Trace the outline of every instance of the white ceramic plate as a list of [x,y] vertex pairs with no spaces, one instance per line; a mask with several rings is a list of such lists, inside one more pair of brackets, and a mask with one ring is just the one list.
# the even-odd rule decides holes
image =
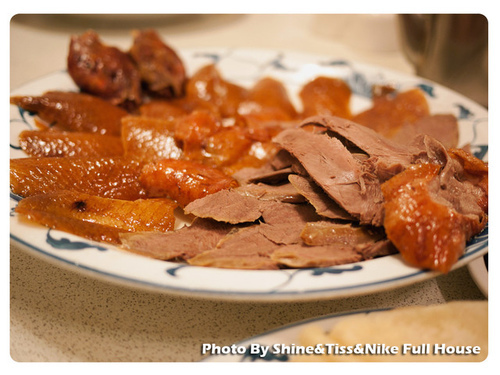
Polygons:
[[[437,273],[417,269],[404,264],[398,254],[364,262],[320,269],[266,271],[230,270],[197,267],[151,259],[126,252],[115,247],[100,243],[94,243],[77,236],[20,221],[14,211],[17,201],[15,196],[11,196],[10,232],[11,238],[16,244],[60,265],[123,285],[191,296],[240,300],[305,300],[340,297],[371,293],[398,287],[435,277]],[[300,108],[297,98],[298,90],[309,80],[320,75],[343,78],[350,85],[353,92],[352,109],[357,112],[370,106],[370,93],[372,84],[392,84],[402,91],[419,85],[426,92],[432,113],[453,113],[460,121],[460,144],[471,144],[474,154],[486,160],[488,151],[488,113],[484,108],[460,95],[431,82],[385,69],[327,56],[317,56],[285,51],[216,48],[200,50],[184,50],[180,52],[190,74],[206,64],[215,63],[225,79],[246,86],[250,85],[262,76],[272,76],[285,83],[296,106]],[[21,95],[40,94],[48,90],[73,90],[77,88],[64,70],[41,78],[15,90],[12,94]],[[17,142],[19,132],[34,127],[32,115],[11,105],[11,158],[25,157]],[[488,234],[487,229],[470,243],[465,254],[454,267],[460,267],[487,252]]]
[[[381,309],[377,310],[367,310],[344,313],[334,314],[303,320],[274,329],[244,340],[225,348],[221,345],[218,347],[210,347],[202,348],[202,352],[207,355],[201,362],[287,362],[292,361],[293,354],[288,354],[292,349],[284,349],[287,347],[300,346],[300,334],[309,327],[316,326],[327,332],[343,319],[351,315],[369,314],[388,310],[386,309]],[[310,354],[313,358],[315,354]]]

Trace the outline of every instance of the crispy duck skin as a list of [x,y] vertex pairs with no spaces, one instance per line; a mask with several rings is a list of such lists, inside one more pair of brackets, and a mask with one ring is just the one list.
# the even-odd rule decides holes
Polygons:
[[448,152],[451,158],[459,162],[463,169],[462,176],[459,178],[471,181],[476,186],[480,188],[479,194],[476,193],[477,203],[482,210],[486,213],[488,212],[488,164],[462,149],[452,148],[448,150]]
[[89,30],[81,35],[71,37],[67,62],[68,73],[79,88],[83,91],[99,97],[108,101],[114,105],[120,105],[126,108],[135,107],[141,102],[141,83],[139,71],[129,55],[117,48],[103,44],[96,32]]
[[368,127],[376,131],[380,134],[388,138],[392,138],[403,126],[413,124],[418,120],[430,115],[429,105],[423,92],[419,89],[413,89],[402,92],[385,92],[378,95],[374,95],[372,107],[355,115],[351,120],[357,123]]
[[81,93],[58,91],[49,91],[40,96],[12,96],[9,102],[25,110],[36,114],[46,125],[59,130],[94,133],[110,135],[120,135],[121,127],[121,118],[128,114],[126,111],[94,96]]
[[288,95],[287,91],[282,82],[269,77],[261,78],[248,92],[248,98],[239,105],[238,113],[247,118],[252,118],[259,122],[274,121],[289,121],[297,118],[297,112]]
[[116,136],[111,136],[92,133],[76,132],[27,130],[20,133],[19,138],[19,144],[23,151],[30,156],[35,157],[96,157],[120,156],[124,154],[121,138]]
[[155,30],[137,30],[133,31],[134,41],[129,53],[136,64],[138,68],[142,82],[146,87],[149,93],[155,96],[165,98],[173,98],[183,96],[185,91],[186,76],[186,72],[182,61],[175,51],[167,45],[163,41]]
[[131,116],[122,117],[122,140],[125,156],[136,159],[151,161],[166,158],[172,158],[177,159],[181,158],[183,153],[181,148],[177,144],[174,136],[175,120],[168,118],[158,118],[143,116]]
[[223,117],[232,117],[237,115],[240,104],[248,98],[248,90],[240,86],[228,81],[223,78],[217,68],[212,64],[203,67],[195,72],[188,80],[186,84],[186,101],[193,104],[199,109],[204,109],[209,110]]
[[301,100],[303,104],[303,110],[301,114],[303,118],[318,115],[332,115],[348,119],[352,117],[350,108],[351,90],[347,84],[341,79],[320,76],[309,82],[303,86],[299,94]]
[[160,99],[152,99],[148,101],[143,103],[138,109],[139,114],[142,116],[165,119],[170,119],[180,117],[185,115],[189,113],[189,109],[184,108],[184,101],[181,99]]
[[140,176],[140,181],[150,197],[167,197],[176,201],[179,205],[183,207],[194,200],[216,192],[222,190],[238,186],[237,181],[219,170],[197,163],[185,160],[163,159],[145,165]]
[[174,211],[176,204],[168,199],[142,199],[131,201],[103,198],[76,192],[60,190],[54,192],[32,196],[21,200],[16,208],[16,212],[37,223],[84,237],[93,240],[120,244],[119,233],[123,232],[168,231],[173,229],[175,222]]
[[139,183],[139,178],[142,166],[141,162],[120,157],[94,157],[72,158],[50,157],[31,157],[31,158],[10,159],[10,186],[13,193],[24,197],[51,192],[62,189],[71,190],[98,196],[117,199],[132,200],[146,197],[145,191]]
[[435,270],[445,273],[449,272],[462,254],[469,239],[483,230],[487,222],[486,213],[478,216],[461,214],[448,204],[441,202],[430,188],[432,181],[440,177],[441,166],[436,164],[415,164],[386,182],[382,186],[385,202],[385,211],[384,226],[387,236],[399,251],[404,259],[410,264],[420,268]]

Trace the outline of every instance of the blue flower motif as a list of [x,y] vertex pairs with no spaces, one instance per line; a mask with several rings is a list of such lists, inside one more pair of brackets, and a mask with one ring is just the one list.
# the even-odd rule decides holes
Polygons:
[[46,242],[54,248],[58,249],[71,250],[80,250],[90,248],[95,248],[100,251],[105,251],[109,249],[101,246],[95,245],[80,241],[72,241],[66,238],[55,239],[50,233],[51,231],[50,228],[47,232]]
[[481,160],[484,158],[488,151],[488,145],[476,145],[472,147],[476,150],[473,151],[474,156]]
[[363,267],[359,265],[355,265],[351,268],[334,268],[336,267],[330,268],[319,268],[313,269],[311,274],[314,276],[321,276],[325,274],[340,274],[346,272],[348,272],[359,271],[363,269]]
[[177,277],[177,272],[181,269],[182,269],[189,266],[186,265],[180,265],[175,267],[167,269],[166,272],[169,275],[173,277]]
[[278,70],[285,70],[283,71],[291,70],[283,64],[283,57],[284,57],[282,53],[280,53],[269,63],[271,64],[269,65]]
[[353,94],[369,98],[372,96],[372,84],[367,80],[365,75],[360,73],[355,72],[346,79],[347,83],[351,89]]
[[464,106],[460,104],[455,104],[458,109],[459,109],[459,113],[458,118],[461,119],[467,119],[473,116],[473,114],[469,109]]
[[205,52],[201,52],[199,53],[195,53],[194,56],[195,57],[207,58],[213,61],[214,64],[218,63],[221,59],[222,58],[220,54],[214,53]]
[[421,83],[416,86],[425,92],[425,93],[431,97],[435,97],[434,87],[432,85],[428,84]]
[[320,65],[325,66],[349,66],[350,64],[345,60],[328,60],[330,61],[322,62],[321,61]]

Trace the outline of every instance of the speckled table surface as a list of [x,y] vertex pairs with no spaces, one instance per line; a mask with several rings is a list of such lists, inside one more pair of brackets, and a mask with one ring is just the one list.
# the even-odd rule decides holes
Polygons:
[[[201,344],[208,342],[227,345],[285,324],[316,316],[355,310],[438,303],[454,300],[479,300],[486,299],[474,282],[467,267],[436,278],[393,290],[357,297],[305,302],[256,303],[221,301],[178,296],[144,291],[105,282],[65,269],[32,255],[11,244],[10,265],[10,355],[15,362],[192,362],[202,359]],[[385,66],[405,72],[411,72],[411,68],[397,48],[384,46],[371,50],[363,46],[351,47],[328,37],[326,32],[318,29],[321,24],[313,15],[234,15],[218,16],[197,17],[195,22],[183,20],[170,21],[155,17],[147,24],[171,35],[170,43],[179,48],[206,45],[234,45],[250,47],[281,47],[300,48],[303,52],[336,53],[352,59]],[[11,22],[11,84],[13,88],[40,76],[64,67],[69,35],[92,27],[119,45],[124,39],[124,28],[131,29],[130,20],[122,21],[121,28],[98,19],[27,15],[15,17]],[[262,38],[252,32],[258,28],[267,38]]]
[[140,291],[100,281],[63,269],[41,260],[19,249],[13,248],[11,254],[11,356],[18,361],[145,361],[188,362],[202,360],[201,343],[216,343],[220,345],[228,345],[279,326],[311,317],[348,311],[403,306],[408,305],[441,303],[453,300],[479,300],[485,298],[472,280],[467,268],[462,268],[440,277],[410,286],[366,296],[309,302],[277,303],[251,303],[218,301],[188,298]]

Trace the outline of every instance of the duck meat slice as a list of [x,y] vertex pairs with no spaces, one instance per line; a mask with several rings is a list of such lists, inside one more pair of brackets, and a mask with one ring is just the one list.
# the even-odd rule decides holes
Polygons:
[[213,219],[217,221],[236,224],[256,221],[261,217],[262,213],[261,209],[262,205],[262,201],[255,197],[243,195],[236,191],[232,190],[221,190],[217,192],[195,200],[184,207],[184,212],[197,217]]
[[312,179],[336,202],[350,214],[364,224],[381,226],[383,217],[383,198],[380,188],[379,180],[373,175],[364,169],[362,163],[350,153],[348,149],[337,139],[325,134],[313,133],[300,128],[295,129],[288,129],[279,134],[274,140],[278,145],[292,154],[298,161]]
[[370,243],[360,244],[356,246],[356,251],[361,254],[364,260],[367,260],[379,257],[396,254],[399,252],[394,245],[390,240],[386,239],[382,239],[374,243]]
[[269,239],[276,243],[287,245],[302,242],[301,235],[301,231],[308,222],[316,222],[323,218],[317,214],[312,206],[308,204],[293,204],[278,202],[270,202],[262,207],[262,221],[260,224],[261,232]]
[[363,260],[362,256],[357,252],[354,246],[350,245],[338,244],[319,246],[309,246],[302,243],[281,247],[272,253],[271,259],[282,266],[293,268],[302,268],[327,267],[352,263]]
[[278,269],[277,263],[271,259],[271,255],[280,245],[270,240],[260,232],[259,224],[244,228],[239,228],[232,232],[222,239],[214,249],[203,252],[189,259],[188,263],[192,265],[221,268],[238,269],[269,270]]
[[303,195],[299,193],[295,187],[292,184],[288,183],[277,185],[272,185],[261,183],[257,183],[253,184],[249,184],[235,188],[233,189],[244,196],[251,196],[263,200],[267,200],[278,201],[286,203],[304,203],[305,199]]
[[314,246],[336,244],[346,244],[355,245],[371,243],[371,244],[385,238],[385,234],[382,228],[378,227],[374,227],[362,226],[336,222],[334,221],[319,221],[306,223],[301,233],[301,238],[306,245]]
[[187,260],[205,251],[213,249],[221,239],[234,229],[234,226],[208,219],[204,219],[196,218],[192,224],[170,232],[146,232],[126,233],[120,234],[122,245],[126,250],[156,259],[165,260],[178,259]]
[[311,205],[315,208],[318,215],[332,219],[337,219],[353,221],[356,219],[351,215],[336,202],[332,199],[313,181],[309,178],[293,174],[288,176],[290,182],[300,194],[304,196]]
[[343,142],[345,146],[354,145],[365,153],[371,157],[366,160],[375,174],[383,181],[404,170],[415,159],[415,154],[422,151],[415,147],[411,148],[392,141],[377,133],[373,130],[365,126],[357,124],[351,121],[337,117],[316,116],[306,120],[302,125],[304,127],[313,124],[323,126],[329,134]]
[[449,114],[437,114],[423,117],[419,119],[414,123],[404,123],[394,135],[390,139],[395,142],[402,144],[407,145],[416,137],[421,134],[431,136],[440,142],[447,148],[453,148],[458,146],[459,138],[459,130],[457,118],[453,115]]

